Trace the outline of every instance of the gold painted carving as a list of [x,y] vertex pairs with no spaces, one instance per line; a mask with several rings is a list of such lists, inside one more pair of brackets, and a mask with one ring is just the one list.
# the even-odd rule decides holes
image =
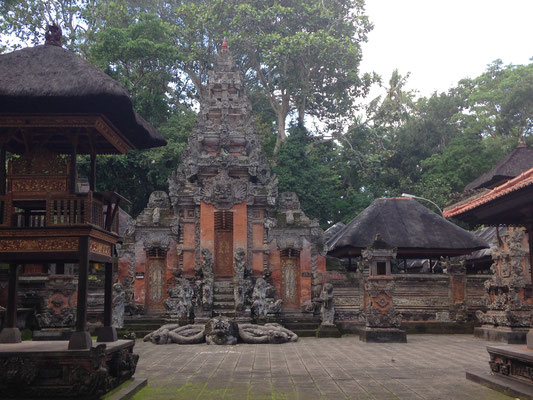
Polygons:
[[38,252],[61,251],[77,251],[79,242],[78,238],[42,238],[38,239],[0,239],[0,252]]
[[99,254],[107,256],[111,256],[111,245],[91,239],[90,244],[90,251],[93,253]]
[[67,183],[65,179],[50,180],[46,179],[21,179],[13,178],[11,190],[14,192],[63,192],[67,191]]

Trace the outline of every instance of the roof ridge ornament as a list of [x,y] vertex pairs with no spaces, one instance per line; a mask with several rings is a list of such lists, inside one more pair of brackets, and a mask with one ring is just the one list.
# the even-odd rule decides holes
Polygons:
[[226,39],[223,39],[222,45],[221,48],[222,51],[227,51],[228,49],[228,45]]
[[45,34],[45,44],[48,45],[53,45],[55,46],[62,47],[61,38],[62,40],[62,31],[60,27],[55,23],[57,22],[53,22],[51,25],[48,25],[47,30]]
[[518,148],[523,148],[527,147],[524,136],[522,135],[520,135],[518,139],[517,149]]

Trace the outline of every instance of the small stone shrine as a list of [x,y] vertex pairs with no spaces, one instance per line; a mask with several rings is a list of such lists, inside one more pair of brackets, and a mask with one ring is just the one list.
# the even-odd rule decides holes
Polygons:
[[237,68],[225,41],[209,75],[206,96],[177,171],[169,179],[169,192],[153,192],[146,208],[135,220],[130,221],[119,255],[119,276],[126,292],[133,291],[133,303],[125,308],[150,315],[168,315],[184,322],[206,323],[213,316],[226,316],[243,322],[273,317],[277,314],[310,315],[319,311],[319,301],[325,275],[325,259],[323,255],[323,233],[316,221],[309,220],[300,208],[299,200],[294,193],[278,193],[278,178],[272,174],[255,129],[250,103],[246,95],[241,74]]
[[360,340],[367,342],[395,342],[406,343],[406,332],[400,329],[401,321],[401,315],[395,310],[393,298],[394,290],[394,281],[391,271],[391,261],[396,255],[396,249],[384,242],[378,234],[374,242],[362,252],[364,268],[364,275],[369,274],[364,279],[364,312],[363,314],[365,326],[359,329]]
[[486,339],[505,342],[511,344],[520,344],[525,343],[530,324],[532,305],[530,301],[526,301],[526,286],[530,285],[528,243],[524,228],[509,227],[501,238],[497,237],[498,245],[492,251],[493,263],[491,267],[492,275],[490,279],[485,282],[486,294],[487,312],[477,311],[476,316],[483,326],[475,329],[475,336]]

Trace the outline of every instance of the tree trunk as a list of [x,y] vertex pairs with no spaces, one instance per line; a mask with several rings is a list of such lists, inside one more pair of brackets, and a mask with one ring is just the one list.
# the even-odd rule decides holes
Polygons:
[[286,131],[285,127],[286,123],[286,119],[289,111],[289,97],[285,94],[282,98],[282,102],[281,107],[276,110],[276,113],[278,129],[277,137],[273,153],[275,158],[277,154],[281,145],[286,139]]

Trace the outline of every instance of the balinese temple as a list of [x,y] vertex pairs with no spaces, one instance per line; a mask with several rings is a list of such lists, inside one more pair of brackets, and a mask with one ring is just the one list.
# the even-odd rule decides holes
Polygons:
[[243,318],[271,316],[278,313],[314,314],[325,275],[325,259],[322,254],[323,233],[317,222],[306,218],[295,193],[278,193],[278,180],[271,171],[255,130],[254,119],[241,75],[224,41],[208,79],[207,92],[183,156],[182,162],[169,180],[168,192],[161,191],[152,193],[146,208],[129,226],[120,253],[119,277],[133,300],[132,308],[149,315],[167,314],[179,318],[200,321],[215,315]]
[[[5,323],[0,335],[0,398],[96,398],[133,376],[138,358],[133,352],[134,340],[118,340],[116,331],[112,324],[112,268],[119,239],[117,217],[119,204],[127,204],[127,200],[114,192],[98,192],[96,181],[96,157],[100,154],[122,154],[133,149],[144,149],[163,145],[167,142],[155,129],[134,112],[129,95],[117,82],[81,58],[61,47],[61,29],[50,25],[45,44],[0,55],[0,262],[10,265]],[[22,341],[17,324],[17,289],[20,269],[43,270],[45,265],[53,264],[60,269],[67,263],[77,264],[78,274],[66,274],[62,270],[49,291],[47,318],[59,318],[76,326],[69,340],[45,341]],[[87,326],[88,292],[88,270],[96,262],[105,268],[104,326],[98,332],[97,343],[93,342]],[[77,155],[87,155],[90,160],[89,186],[82,190],[77,174]],[[6,157],[10,158],[6,172]]]

